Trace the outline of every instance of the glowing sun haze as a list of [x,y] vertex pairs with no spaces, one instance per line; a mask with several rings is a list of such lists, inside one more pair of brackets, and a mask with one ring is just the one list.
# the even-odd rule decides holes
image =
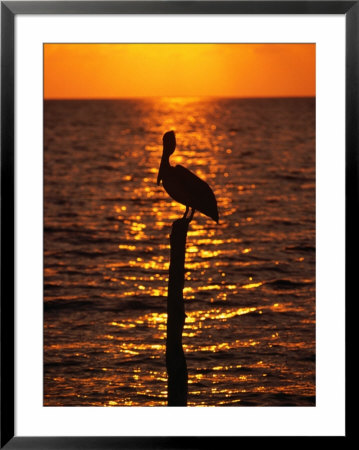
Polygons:
[[157,96],[168,96],[179,97],[183,96],[256,97],[282,97],[315,96],[315,44],[44,44],[44,95],[46,99],[70,99],[123,98]]

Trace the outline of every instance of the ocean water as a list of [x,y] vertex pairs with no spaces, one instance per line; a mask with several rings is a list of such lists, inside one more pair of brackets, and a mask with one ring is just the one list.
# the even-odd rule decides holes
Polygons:
[[186,252],[185,308],[187,316],[183,336],[183,344],[188,368],[189,384],[188,406],[315,406],[315,99],[216,99],[161,98],[157,99],[101,101],[44,101],[44,406],[165,406],[167,394],[165,358],[166,320],[166,301],[169,261],[169,236],[172,222],[183,215],[185,207],[174,202],[156,182],[162,150],[162,136],[166,131],[176,130],[177,146],[170,163],[184,165],[210,184],[217,198],[220,220],[219,225],[197,211],[189,227]]

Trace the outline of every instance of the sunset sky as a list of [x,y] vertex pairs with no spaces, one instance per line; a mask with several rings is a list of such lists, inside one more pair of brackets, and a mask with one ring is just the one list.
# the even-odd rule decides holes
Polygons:
[[315,44],[44,44],[44,95],[46,99],[99,98],[122,98],[156,96],[214,96],[237,97],[276,97],[315,96]]

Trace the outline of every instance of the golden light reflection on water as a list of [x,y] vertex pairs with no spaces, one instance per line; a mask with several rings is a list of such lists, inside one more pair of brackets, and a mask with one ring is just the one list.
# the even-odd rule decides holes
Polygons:
[[[167,314],[163,313],[152,312],[133,318],[111,321],[107,325],[117,331],[110,334],[97,336],[97,342],[92,343],[79,341],[68,344],[58,344],[50,346],[59,352],[75,350],[78,358],[86,356],[84,349],[99,349],[98,342],[102,342],[103,350],[116,360],[123,361],[150,354],[153,360],[164,360],[165,351],[166,325]],[[293,310],[293,305],[289,303],[275,303],[258,307],[234,308],[212,308],[208,310],[188,311],[183,335],[185,355],[196,354],[217,354],[243,349],[267,346],[271,348],[275,344],[277,348],[296,350],[310,347],[310,343],[303,341],[288,341],[288,336],[283,336],[283,341],[279,332],[265,334],[261,340],[250,338],[236,339],[234,335],[231,341],[225,340],[214,343],[198,345],[198,336],[205,330],[213,330],[227,324],[236,317],[241,317],[256,312],[263,313],[270,310],[288,312]],[[231,404],[242,401],[235,396],[248,392],[260,392],[266,390],[266,385],[257,385],[258,376],[266,378],[273,369],[273,363],[265,360],[258,360],[251,364],[230,364],[212,365],[209,370],[204,372],[200,369],[189,371],[189,389],[190,399],[189,406],[204,406],[206,402],[199,399],[203,394],[204,387],[209,381],[212,385],[211,392],[214,398],[222,396],[231,400]],[[158,406],[166,404],[167,392],[165,388],[167,379],[165,370],[153,370],[148,372],[135,365],[131,374],[125,375],[112,367],[104,367],[98,368],[103,375],[99,376],[95,372],[91,378],[84,378],[81,382],[89,382],[90,386],[106,382],[107,392],[116,398],[107,401],[105,406],[127,406],[139,404],[124,395],[117,399],[115,393],[129,385],[136,391],[136,396],[147,396],[146,406]],[[152,327],[156,330],[155,337],[159,343],[145,343],[137,334],[130,337],[121,334],[124,329],[135,329],[140,326]],[[275,393],[284,393],[289,392],[289,388],[278,386],[270,389]],[[155,381],[164,384],[160,394],[150,386]],[[62,384],[67,380],[63,377],[54,377],[52,382]],[[309,389],[305,384],[297,387],[305,392]],[[244,368],[248,371],[259,371],[259,373],[240,373]],[[73,396],[73,392],[70,390],[63,395]],[[155,393],[156,399],[152,400],[147,398]],[[93,405],[100,405],[87,399],[86,402]],[[224,405],[228,402],[223,400],[215,403]],[[227,388],[231,383],[238,388]],[[86,401],[84,396],[81,401]]]
[[264,283],[260,282],[257,282],[259,283],[251,283],[241,286],[243,289],[252,289],[260,286]]
[[[261,315],[267,310],[277,310],[279,307],[282,312],[294,311],[291,304],[275,304],[270,306],[239,308],[216,308],[205,310],[187,311],[184,328],[185,332],[184,336],[191,338],[202,332],[202,328],[212,328],[217,326],[212,321],[227,323],[229,319],[240,316],[256,312]],[[122,320],[121,322],[113,321],[107,324],[113,327],[128,329],[141,325],[145,325],[149,327],[154,327],[163,333],[157,333],[157,339],[164,340],[166,337],[165,333],[167,320],[167,313],[150,313],[134,319],[131,318]],[[225,347],[232,348],[251,345],[256,345],[260,343],[252,339],[246,341],[236,340],[231,343],[220,343],[219,346],[209,346],[198,347],[198,351],[205,351],[211,348],[211,351],[217,351]],[[158,346],[153,344],[152,346],[144,345],[137,346],[131,344],[130,349],[140,350],[154,348],[159,349],[163,348],[162,344]],[[121,336],[117,337],[112,335],[108,335],[104,338],[121,340]],[[270,338],[277,339],[278,333],[273,333]],[[191,347],[188,345],[183,346],[190,351]],[[203,325],[203,322],[208,322],[208,324]],[[126,345],[120,347],[126,349]],[[294,345],[303,345],[297,343]]]

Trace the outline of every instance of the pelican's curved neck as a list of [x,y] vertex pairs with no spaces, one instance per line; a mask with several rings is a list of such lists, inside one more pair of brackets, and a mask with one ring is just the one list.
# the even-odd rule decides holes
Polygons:
[[168,153],[164,150],[162,155],[161,164],[161,165],[166,166],[170,166],[169,157],[170,159],[170,154]]
[[164,150],[162,156],[159,171],[157,180],[157,184],[159,185],[161,180],[163,180],[163,178],[169,170],[171,166],[170,165],[169,160],[170,154]]

